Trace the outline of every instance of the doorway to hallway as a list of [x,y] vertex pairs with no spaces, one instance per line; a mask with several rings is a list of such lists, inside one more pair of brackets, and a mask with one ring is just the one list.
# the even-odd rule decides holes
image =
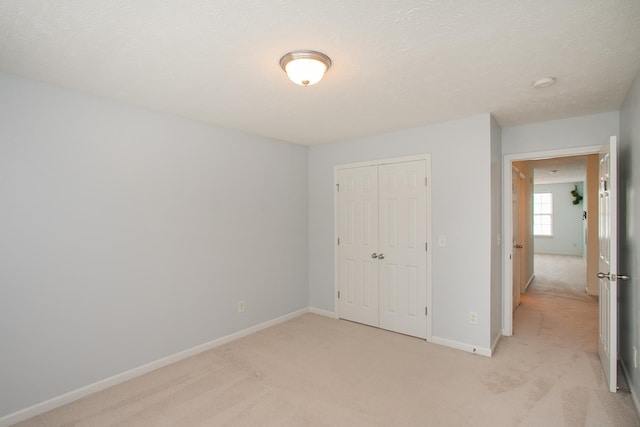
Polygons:
[[[513,315],[517,298],[516,293],[524,294],[534,278],[533,262],[534,252],[533,213],[534,169],[538,161],[550,161],[582,157],[587,158],[595,158],[601,147],[585,147],[505,156],[503,183],[504,208],[503,219],[503,237],[505,242],[514,242],[505,246],[503,301],[503,335],[510,337],[513,333]],[[584,230],[584,247],[587,252],[583,254],[588,266],[587,278],[597,273],[597,244],[598,240],[597,228],[597,206],[598,196],[596,191],[598,182],[596,161],[595,175],[593,161],[588,160],[584,196],[585,200],[581,202],[584,211],[589,214],[583,223],[590,226]],[[513,220],[513,194],[515,190],[512,177],[515,164],[519,166],[524,178],[520,180],[519,201],[520,217],[517,223]],[[514,256],[518,261],[519,280],[513,278]],[[592,285],[593,280],[588,280],[589,294],[597,294],[597,288]],[[516,225],[520,228],[517,234],[514,229]],[[548,251],[559,253],[566,253],[566,251]],[[595,176],[595,184],[589,177]],[[518,243],[512,240],[518,235]],[[582,214],[577,220],[582,221]],[[576,244],[582,243],[576,240]],[[594,263],[593,255],[596,259]]]
[[[510,172],[514,161],[523,160],[536,160],[583,155],[598,154],[598,196],[593,198],[598,200],[598,232],[596,240],[591,232],[586,236],[591,245],[597,242],[598,252],[587,249],[586,260],[590,259],[591,255],[598,254],[599,259],[597,276],[599,285],[598,352],[609,390],[615,393],[617,381],[616,365],[617,355],[617,223],[616,207],[617,179],[617,137],[611,136],[608,142],[599,147],[586,147],[524,155],[508,155],[504,157],[503,195],[505,199],[503,220],[505,241],[511,240],[513,234],[512,223],[509,213],[511,209],[511,193],[506,185],[512,182],[506,171]],[[513,318],[511,314],[513,289],[511,281],[513,249],[509,247],[504,249],[508,262],[504,264],[505,268],[503,294],[504,300],[503,335],[513,335]],[[593,212],[583,217],[594,219]],[[588,273],[588,282],[594,276]],[[587,262],[589,268],[593,266],[593,262]],[[587,172],[587,176],[596,176]],[[594,155],[589,157],[595,159]]]
[[595,296],[590,296],[586,293],[587,277],[587,267],[583,257],[578,256],[564,255],[542,254],[539,253],[534,255],[534,272],[535,276],[528,290],[528,292],[568,298],[577,298],[582,299],[597,300]]
[[525,293],[521,294],[521,304],[514,313],[514,335],[521,339],[535,341],[540,340],[559,345],[574,347],[590,355],[598,375],[601,375],[598,359],[598,297],[586,294],[586,265],[582,257],[561,255],[535,254],[535,277]]

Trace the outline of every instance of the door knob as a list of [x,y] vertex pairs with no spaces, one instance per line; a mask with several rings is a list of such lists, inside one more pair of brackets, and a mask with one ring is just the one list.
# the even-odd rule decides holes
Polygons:
[[630,277],[626,275],[614,275],[616,274],[598,272],[597,275],[598,278],[603,279],[605,278],[610,280],[611,281],[621,280],[622,281],[630,280]]
[[384,259],[384,254],[379,254],[378,257],[379,261],[380,260]]
[[519,244],[515,245],[515,248],[520,249],[524,248],[523,247],[523,245]]
[[378,258],[378,257],[377,253],[374,252],[371,256],[371,258]]

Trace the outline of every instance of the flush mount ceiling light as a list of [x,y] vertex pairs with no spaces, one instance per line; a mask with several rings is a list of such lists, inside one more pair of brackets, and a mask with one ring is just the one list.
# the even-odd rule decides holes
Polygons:
[[321,80],[325,73],[330,67],[332,63],[330,58],[326,55],[320,52],[309,50],[300,50],[285,54],[280,60],[280,66],[286,73],[291,81],[299,85],[305,86],[309,86],[314,84]]
[[556,80],[554,77],[545,77],[537,80],[532,83],[533,87],[539,89],[548,87],[554,84]]

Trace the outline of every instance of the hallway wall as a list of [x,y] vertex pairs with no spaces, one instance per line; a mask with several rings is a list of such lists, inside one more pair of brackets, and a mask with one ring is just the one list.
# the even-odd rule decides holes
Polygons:
[[620,255],[619,264],[619,274],[625,274],[631,277],[631,281],[619,282],[620,356],[623,366],[627,372],[637,409],[639,409],[638,401],[640,397],[640,369],[634,363],[634,349],[640,352],[640,249],[638,228],[640,224],[640,73],[635,79],[630,90],[625,99],[620,114],[620,142],[618,194],[619,198],[619,226],[624,232],[619,234]]
[[577,186],[579,194],[584,195],[584,187],[582,182],[577,183],[566,183],[534,185],[534,193],[551,193],[553,202],[552,227],[553,236],[534,236],[534,252],[539,253],[582,256],[584,248],[584,221],[582,217],[584,206],[582,201],[576,205],[573,204],[574,197],[571,195],[571,191]]

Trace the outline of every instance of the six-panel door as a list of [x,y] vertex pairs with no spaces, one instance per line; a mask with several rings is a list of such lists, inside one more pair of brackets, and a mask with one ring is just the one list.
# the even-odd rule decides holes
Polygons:
[[426,308],[427,296],[427,266],[426,259],[427,216],[426,161],[415,161],[345,169],[340,170],[338,178],[338,233],[340,240],[338,248],[340,304],[340,317],[349,320],[423,338],[427,336]]
[[426,246],[426,195],[425,184],[426,170],[424,161],[379,165],[379,252],[383,255],[383,259],[379,260],[379,327],[389,330],[426,339]]
[[611,392],[616,392],[617,387],[617,265],[617,137],[611,137],[609,143],[600,154],[599,179],[600,183],[599,188],[599,351],[599,355],[607,383]]
[[371,258],[378,248],[378,191],[377,166],[341,170],[339,174],[338,211],[339,259],[340,317],[349,320],[373,326],[378,326],[378,258]]

